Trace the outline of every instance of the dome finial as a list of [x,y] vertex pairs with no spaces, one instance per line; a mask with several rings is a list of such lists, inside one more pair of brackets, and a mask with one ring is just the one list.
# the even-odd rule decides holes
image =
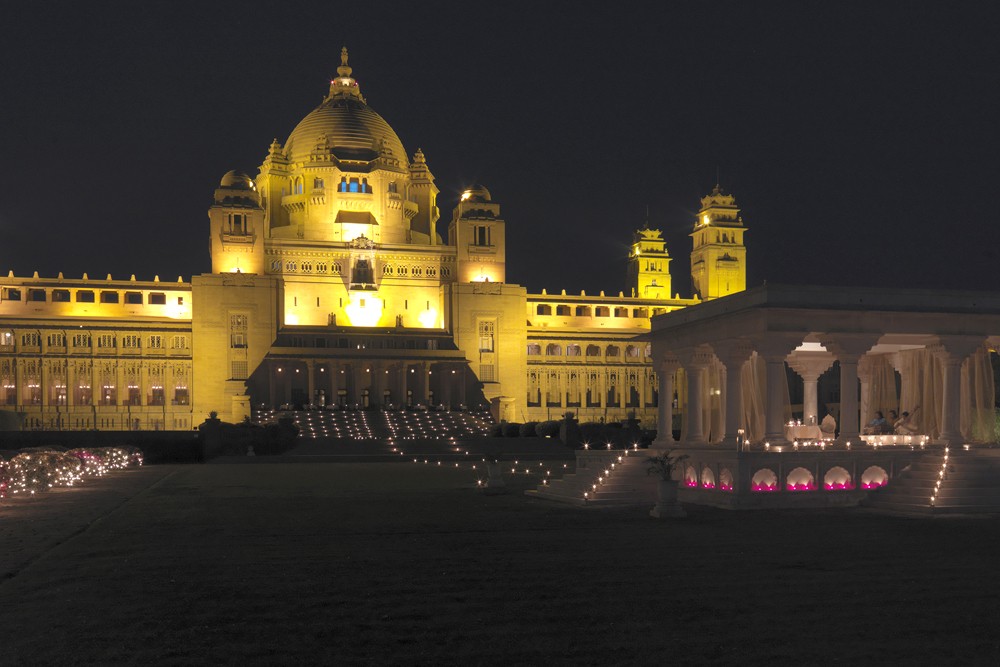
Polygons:
[[340,77],[350,77],[352,73],[352,68],[348,66],[348,51],[346,46],[343,46],[341,52],[341,64],[337,71]]

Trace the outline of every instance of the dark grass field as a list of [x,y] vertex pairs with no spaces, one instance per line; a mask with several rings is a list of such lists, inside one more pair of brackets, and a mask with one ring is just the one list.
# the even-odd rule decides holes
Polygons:
[[656,521],[641,509],[603,511],[562,507],[522,496],[530,479],[516,476],[507,495],[484,496],[475,487],[470,470],[409,463],[258,463],[146,467],[31,499],[0,504],[0,663],[5,664],[305,664],[448,665],[791,664],[994,665],[1000,663],[1000,519],[910,519],[850,510],[731,512],[690,507],[686,521]]

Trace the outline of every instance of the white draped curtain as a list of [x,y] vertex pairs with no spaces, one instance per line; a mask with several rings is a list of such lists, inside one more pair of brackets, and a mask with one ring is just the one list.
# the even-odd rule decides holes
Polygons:
[[[761,442],[764,438],[766,431],[766,401],[767,391],[766,382],[767,376],[765,360],[754,351],[749,360],[743,364],[741,372],[742,403],[740,424],[746,433],[746,438],[751,442]],[[784,421],[790,420],[792,414],[786,373],[783,377],[784,388],[782,392]]]
[[963,437],[973,442],[992,442],[996,440],[994,411],[995,399],[995,388],[989,348],[984,345],[963,363],[961,374],[962,392],[960,429]]
[[869,423],[874,417],[876,411],[881,411],[887,420],[890,416],[890,409],[899,412],[900,401],[897,392],[895,369],[888,355],[869,355],[869,366],[868,391],[865,414],[862,415],[862,425]]

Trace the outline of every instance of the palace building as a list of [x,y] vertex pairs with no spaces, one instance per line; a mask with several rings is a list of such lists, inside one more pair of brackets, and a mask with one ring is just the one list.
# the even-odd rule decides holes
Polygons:
[[703,199],[691,233],[692,299],[672,294],[670,256],[660,230],[645,228],[635,231],[627,261],[628,293],[532,293],[506,280],[507,250],[501,205],[483,185],[466,189],[444,225],[438,206],[438,187],[422,150],[409,153],[390,125],[369,106],[352,74],[345,49],[325,100],[302,119],[283,143],[273,140],[255,178],[233,170],[222,177],[207,215],[212,271],[177,282],[89,277],[0,277],[0,409],[25,429],[191,429],[215,411],[225,421],[239,422],[259,406],[374,407],[490,405],[496,419],[520,422],[556,418],[571,410],[583,421],[616,421],[632,416],[654,425],[661,386],[652,367],[649,344],[634,339],[650,329],[650,317],[746,289],[745,230],[733,197],[717,187]]

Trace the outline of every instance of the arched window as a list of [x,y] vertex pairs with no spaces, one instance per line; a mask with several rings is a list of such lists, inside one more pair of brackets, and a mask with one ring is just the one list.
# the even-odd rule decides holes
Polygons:
[[356,193],[360,192],[360,183],[358,178],[351,178],[348,183],[348,191],[352,193]]
[[609,307],[605,306],[598,306],[595,310],[595,317],[610,317],[610,311]]
[[323,189],[324,187],[324,182],[322,178],[315,178],[314,181],[313,185],[313,189]]
[[566,356],[571,357],[581,357],[581,347],[577,344],[569,344],[566,349]]
[[347,192],[348,190],[347,177],[342,177],[340,182],[338,186],[338,192]]
[[638,308],[634,308],[632,312],[632,317],[635,318],[644,318],[642,319],[648,318],[648,312],[647,308],[642,307]]
[[617,346],[613,345],[609,345],[606,349],[606,357],[618,357],[620,354],[620,350]]
[[293,191],[295,195],[303,194],[303,182],[301,177],[297,177],[294,182],[294,189]]
[[624,307],[616,307],[614,312],[615,318],[628,318],[628,308]]
[[639,357],[639,348],[634,345],[627,345],[625,353],[627,358],[634,359]]
[[538,344],[531,343],[533,344],[528,344],[527,349],[527,354],[530,356],[537,356],[541,355],[541,346]]
[[553,343],[546,346],[546,356],[561,356],[562,352],[562,348],[558,345]]
[[393,271],[393,268],[391,264],[385,264],[383,267],[383,275],[392,275]]
[[366,193],[371,193],[372,191],[368,183],[367,178],[363,178],[361,184],[361,192]]
[[600,347],[596,345],[589,345],[586,350],[586,356],[591,357],[599,357],[601,354]]
[[577,306],[575,312],[576,316],[581,317],[591,317],[592,313],[590,306]]
[[539,304],[536,308],[536,314],[539,315],[546,316],[551,315],[552,311],[551,306],[546,304]]
[[570,306],[566,305],[557,305],[556,312],[557,316],[570,316],[571,312]]

